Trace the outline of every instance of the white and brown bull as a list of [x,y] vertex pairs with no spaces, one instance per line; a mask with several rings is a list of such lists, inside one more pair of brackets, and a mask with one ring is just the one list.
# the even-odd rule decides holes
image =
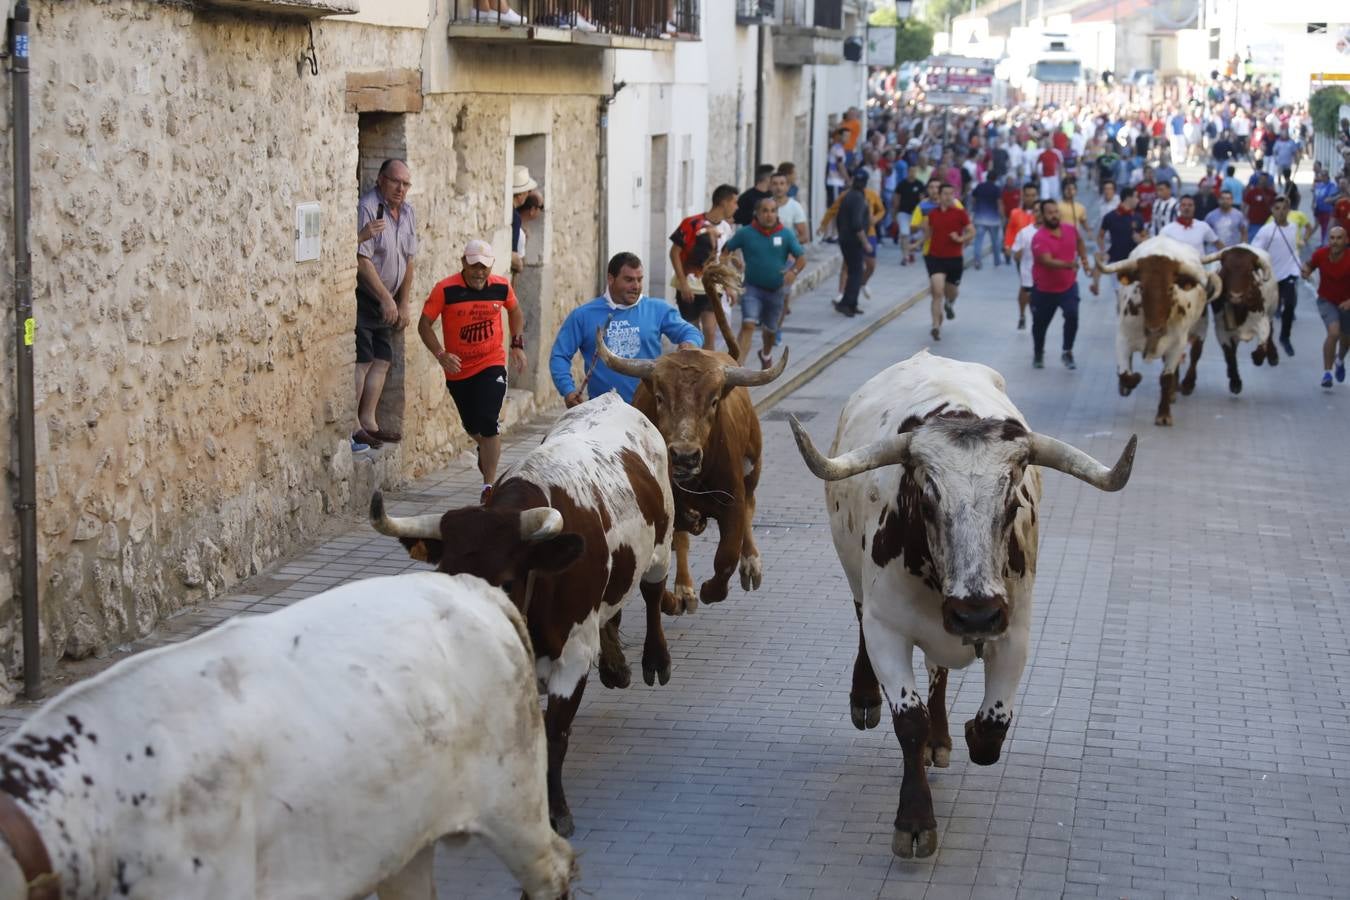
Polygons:
[[[728,354],[698,349],[679,350],[654,359],[623,359],[611,353],[597,334],[598,357],[613,371],[641,379],[632,402],[659,430],[667,445],[676,507],[676,532],[673,546],[677,565],[674,591],[666,598],[665,612],[676,615],[696,610],[698,603],[715,603],[726,599],[731,575],[738,569],[743,590],[758,590],[762,580],[762,561],[753,534],[756,489],[761,472],[762,433],[748,388],[769,383],[783,374],[789,353],[785,347],[773,369],[757,370],[742,367]],[[714,559],[714,573],[695,594],[688,564],[688,535],[700,533],[710,517],[718,522],[719,540]]]
[[1154,237],[1137,245],[1126,260],[1102,266],[1101,271],[1115,276],[1119,285],[1117,295],[1118,330],[1116,345],[1120,396],[1128,396],[1143,378],[1133,370],[1134,353],[1142,353],[1146,362],[1161,358],[1160,399],[1154,424],[1168,426],[1174,423],[1170,407],[1178,389],[1178,370],[1189,346],[1192,350],[1189,370],[1179,386],[1182,394],[1190,394],[1195,387],[1196,367],[1207,328],[1207,303],[1218,295],[1221,286],[1217,274],[1205,272],[1200,256],[1192,247],[1167,237]]
[[670,561],[674,511],[665,446],[659,431],[638,411],[610,392],[566,411],[539,445],[499,478],[486,504],[409,518],[387,517],[380,494],[373,496],[370,517],[377,531],[399,538],[414,558],[426,560],[442,572],[474,574],[504,589],[525,615],[539,674],[549,695],[544,721],[548,744],[549,812],[557,833],[568,837],[575,828],[560,776],[574,720],[591,666],[597,663],[606,686],[628,686],[628,666],[617,643],[617,618],[627,596],[637,585],[645,602],[647,632],[641,660],[645,682],[666,684],[671,674],[671,661],[661,623],[661,605]]
[[[977,715],[964,725],[971,761],[984,766],[997,762],[1012,719],[1013,702],[1030,647],[1031,607],[1037,560],[1041,468],[1056,468],[1106,492],[1120,490],[1129,479],[1137,440],[1132,437],[1112,470],[1073,447],[1032,431],[1005,392],[1003,378],[989,367],[932,356],[925,350],[869,379],[848,401],[840,418],[830,458],[823,457],[795,418],[790,423],[807,468],[826,482],[825,495],[836,550],[849,583],[861,628],[850,693],[850,714],[857,729],[878,725],[884,688],[904,760],[892,850],[901,857],[932,855],[937,843],[935,815],[924,765],[948,766],[951,748],[945,695],[948,671],[984,659],[986,691]],[[915,647],[923,651],[930,678],[926,703],[918,692],[913,665]]]
[[1220,294],[1211,304],[1216,340],[1224,352],[1230,389],[1233,394],[1239,394],[1243,388],[1237,361],[1237,346],[1239,342],[1255,341],[1256,345],[1252,352],[1253,363],[1259,366],[1268,360],[1271,366],[1279,365],[1279,357],[1273,334],[1273,320],[1279,302],[1278,289],[1269,255],[1265,250],[1241,243],[1206,256],[1204,263],[1219,262],[1218,274],[1222,287]]
[[474,577],[426,572],[352,582],[264,616],[239,618],[183,643],[140,653],[55,697],[0,746],[0,897],[4,900],[188,900],[287,900],[364,897],[375,891],[382,900],[432,900],[434,846],[441,836],[479,834],[534,899],[565,896],[574,867],[574,851],[549,825],[545,767],[547,751],[525,623],[503,592]]

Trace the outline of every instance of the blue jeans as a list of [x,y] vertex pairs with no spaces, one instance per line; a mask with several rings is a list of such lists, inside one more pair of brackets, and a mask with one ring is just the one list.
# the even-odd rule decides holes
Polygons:
[[1000,265],[1000,253],[1002,234],[1002,226],[998,224],[975,224],[976,232],[973,250],[973,259],[977,265],[981,258],[984,239],[988,237],[995,266]]
[[751,324],[758,324],[764,329],[776,332],[781,322],[787,285],[782,285],[776,289],[767,289],[746,283],[744,287],[744,293],[740,301],[742,316],[742,325]]
[[1031,302],[1033,318],[1032,331],[1034,354],[1036,358],[1042,358],[1048,329],[1056,309],[1061,311],[1064,319],[1063,332],[1063,350],[1067,352],[1072,351],[1078,324],[1079,293],[1076,282],[1068,290],[1061,292],[1045,292],[1033,287],[1031,294]]

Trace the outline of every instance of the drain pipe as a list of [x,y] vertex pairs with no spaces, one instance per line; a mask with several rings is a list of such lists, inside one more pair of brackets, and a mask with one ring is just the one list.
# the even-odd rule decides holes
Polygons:
[[607,144],[609,121],[609,108],[616,100],[619,93],[628,84],[623,81],[613,82],[613,90],[610,95],[601,97],[598,104],[598,118],[597,187],[600,197],[597,244],[597,271],[599,275],[599,291],[602,295],[605,291],[605,279],[608,262],[609,240],[608,232],[609,222],[608,206],[609,196],[609,187],[607,179],[608,151]]
[[753,188],[755,175],[763,161],[764,99],[764,92],[766,77],[764,70],[765,54],[765,33],[767,26],[761,22],[756,28],[757,37],[756,52],[756,73],[755,126],[754,157],[746,177]]
[[31,258],[29,244],[30,193],[29,36],[30,9],[27,0],[19,0],[14,11],[10,52],[11,62],[13,151],[16,359],[16,412],[18,436],[17,450],[19,472],[18,499],[14,505],[20,530],[22,636],[25,698],[32,700],[40,699],[41,687],[37,561],[33,361],[35,325],[32,313]]

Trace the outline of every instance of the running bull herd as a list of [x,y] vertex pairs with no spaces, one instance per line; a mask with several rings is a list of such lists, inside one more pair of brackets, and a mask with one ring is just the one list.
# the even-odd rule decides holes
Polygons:
[[[404,519],[390,516],[376,492],[369,520],[436,571],[352,582],[266,616],[236,619],[187,642],[139,654],[58,695],[0,746],[0,898],[362,898],[431,899],[434,844],[441,838],[480,835],[533,898],[566,897],[577,874],[563,768],[573,723],[593,665],[605,687],[625,688],[632,677],[618,638],[621,606],[636,587],[645,605],[642,680],[665,685],[673,673],[661,618],[724,600],[736,571],[745,590],[759,589],[764,571],[752,530],[763,439],[747,388],[776,380],[785,367],[752,372],[724,353],[682,349],[652,361],[617,359],[599,343],[605,364],[642,380],[633,406],[609,393],[565,412],[543,441],[500,478],[486,504]],[[998,762],[1029,651],[1043,469],[1056,469],[1103,491],[1119,491],[1129,480],[1137,442],[1132,436],[1113,467],[1031,428],[992,369],[920,353],[872,377],[845,405],[827,457],[793,418],[791,427],[806,468],[824,482],[826,512],[860,626],[848,711],[858,729],[878,727],[886,705],[903,757],[892,846],[899,857],[931,856],[939,836],[925,767],[947,767],[952,751],[946,696],[948,671],[984,661],[984,701],[963,732],[972,763]],[[1144,354],[1165,359],[1163,406],[1197,310],[1159,312],[1152,292],[1163,268],[1147,242],[1116,274],[1141,290],[1133,302]],[[686,558],[689,540],[715,518],[720,532],[711,577],[695,590]],[[1178,308],[1210,289],[1200,266],[1169,257]],[[928,674],[926,695],[915,680],[914,649],[922,650]],[[1234,319],[1232,339],[1269,334]]]

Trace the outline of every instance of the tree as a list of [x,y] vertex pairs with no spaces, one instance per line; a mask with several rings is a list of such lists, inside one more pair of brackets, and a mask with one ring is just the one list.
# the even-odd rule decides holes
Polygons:
[[1340,105],[1350,104],[1350,95],[1343,89],[1335,85],[1322,88],[1311,96],[1309,106],[1309,110],[1315,132],[1327,135],[1336,135]]
[[946,30],[951,19],[968,11],[969,7],[967,0],[928,0],[924,6],[923,19],[935,30]]
[[935,30],[924,21],[912,18],[901,22],[892,6],[882,6],[875,9],[869,17],[868,22],[871,27],[897,27],[896,50],[895,65],[910,61],[921,61],[931,55]]

